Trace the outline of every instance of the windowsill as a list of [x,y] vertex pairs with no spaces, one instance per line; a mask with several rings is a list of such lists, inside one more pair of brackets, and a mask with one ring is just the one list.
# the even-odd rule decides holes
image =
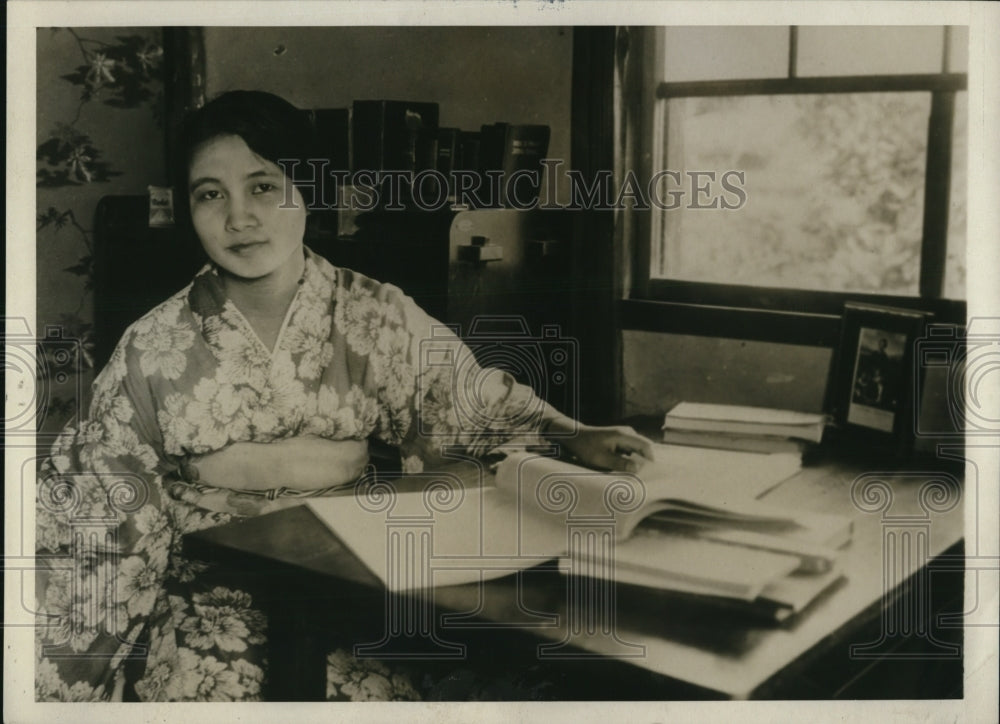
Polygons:
[[808,291],[653,279],[644,295],[619,302],[620,328],[836,348],[839,342],[841,316],[844,303],[851,301],[925,311],[933,314],[932,322],[963,325],[966,319],[966,302],[946,299],[926,299],[862,293]]
[[840,315],[807,313],[688,303],[630,299],[619,302],[619,327],[625,330],[637,330],[729,338],[824,347],[834,347],[838,344],[840,331]]
[[964,323],[966,303],[961,300],[849,291],[826,291],[661,279],[651,279],[646,290],[635,293],[633,297],[658,301],[777,311],[781,311],[840,316],[844,302],[860,302],[932,312],[937,321]]

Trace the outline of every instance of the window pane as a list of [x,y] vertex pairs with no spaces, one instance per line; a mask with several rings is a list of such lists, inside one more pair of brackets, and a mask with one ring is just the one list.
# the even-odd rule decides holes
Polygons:
[[797,70],[799,76],[821,76],[936,73],[942,71],[943,39],[944,28],[940,26],[854,27],[799,27]]
[[[684,280],[823,290],[915,295],[918,290],[929,94],[924,92],[720,97],[671,99],[667,108],[667,168],[681,172],[685,197],[678,209],[663,211],[662,235],[652,251],[654,275]],[[692,200],[703,204],[708,197],[691,193],[690,171],[712,171],[720,179],[729,170],[744,172],[746,203],[736,210],[690,208]],[[715,190],[732,204],[736,197],[717,184]]]
[[958,92],[956,96],[954,119],[948,226],[948,247],[945,271],[945,282],[944,297],[954,299],[966,299],[966,244],[967,152],[968,97],[966,92]]
[[665,27],[664,48],[664,80],[669,82],[786,77],[788,72],[789,27],[785,26],[770,27]]

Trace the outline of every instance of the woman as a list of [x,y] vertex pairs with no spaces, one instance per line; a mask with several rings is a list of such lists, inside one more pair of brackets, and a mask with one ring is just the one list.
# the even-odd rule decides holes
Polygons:
[[[459,340],[431,333],[434,322],[398,289],[330,265],[303,246],[307,211],[293,174],[306,164],[278,166],[278,160],[306,158],[310,130],[303,114],[275,95],[243,91],[224,94],[193,114],[182,133],[178,199],[210,261],[188,286],[130,326],[95,383],[88,418],[64,431],[39,477],[38,543],[43,566],[36,583],[40,615],[36,683],[38,699],[245,700],[259,698],[266,674],[262,657],[268,624],[246,591],[220,584],[213,570],[179,555],[182,534],[292,504],[356,480],[367,462],[367,438],[373,437],[399,447],[405,472],[435,464],[441,444],[457,444],[477,455],[519,433],[567,432],[577,426],[502,372],[486,375],[473,364],[421,367],[421,355],[432,344],[459,357],[469,353]],[[577,435],[560,439],[585,465],[633,470],[649,445],[629,429],[580,427]],[[375,662],[363,684],[343,672],[364,666],[339,649],[330,656],[330,694],[335,697],[415,698],[418,694],[406,678]]]

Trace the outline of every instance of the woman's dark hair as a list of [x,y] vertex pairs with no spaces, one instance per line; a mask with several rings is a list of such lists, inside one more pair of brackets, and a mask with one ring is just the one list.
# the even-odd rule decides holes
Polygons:
[[309,114],[276,95],[261,91],[241,91],[223,93],[189,115],[180,128],[172,172],[175,194],[175,210],[182,223],[190,221],[190,211],[188,205],[188,175],[194,155],[204,143],[221,136],[239,136],[258,155],[275,163],[286,160],[299,163],[285,165],[286,172],[294,183],[302,179],[311,179],[314,169],[306,163],[314,146],[314,130]]

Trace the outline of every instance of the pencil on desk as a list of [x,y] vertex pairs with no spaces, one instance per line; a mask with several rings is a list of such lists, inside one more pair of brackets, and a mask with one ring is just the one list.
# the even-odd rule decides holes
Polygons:
[[698,533],[699,536],[726,543],[750,548],[797,556],[801,562],[797,572],[808,573],[825,573],[831,569],[837,557],[836,551],[829,547],[791,538],[744,530],[724,529],[706,529]]
[[803,540],[792,536],[769,533],[763,533],[739,528],[713,525],[708,526],[690,522],[673,519],[667,521],[651,521],[654,528],[679,530],[694,537],[752,549],[784,554],[799,557],[800,564],[796,572],[807,573],[825,573],[831,570],[837,558],[837,551],[830,546]]

